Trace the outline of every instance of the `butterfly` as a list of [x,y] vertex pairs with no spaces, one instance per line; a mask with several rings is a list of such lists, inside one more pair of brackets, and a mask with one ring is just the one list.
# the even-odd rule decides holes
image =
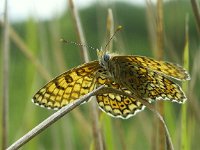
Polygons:
[[120,56],[108,53],[104,50],[97,50],[98,60],[83,64],[67,71],[58,76],[49,82],[34,95],[32,101],[36,104],[45,108],[57,110],[70,103],[75,101],[84,95],[90,92],[101,85],[119,90],[124,93],[127,93],[135,97],[129,97],[125,94],[120,94],[113,92],[101,94],[97,94],[96,97],[97,102],[101,110],[114,117],[126,119],[134,115],[138,112],[142,111],[145,107],[137,98],[141,98],[150,103],[159,100],[169,100],[173,102],[182,103],[187,99],[181,88],[174,80],[184,81],[185,80],[190,80],[190,76],[186,70],[180,66],[166,61],[159,61],[143,56],[137,56],[133,55],[127,56]]

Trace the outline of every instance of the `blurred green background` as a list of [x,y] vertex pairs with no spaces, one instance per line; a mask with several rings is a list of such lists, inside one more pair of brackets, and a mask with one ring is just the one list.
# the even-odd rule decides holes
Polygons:
[[[147,6],[137,6],[122,2],[102,3],[100,1],[80,10],[79,8],[79,13],[87,42],[87,44],[96,48],[100,48],[105,45],[106,37],[106,20],[109,7],[111,8],[114,16],[115,26],[122,25],[124,29],[115,36],[113,51],[125,55],[141,55],[154,57],[155,42],[154,33],[151,26],[155,24],[155,18],[150,18]],[[163,4],[164,22],[164,60],[176,63],[183,65],[183,53],[185,42],[185,19],[187,14],[189,17],[189,70],[192,79],[189,82],[189,90],[187,93],[188,101],[183,105],[187,105],[187,149],[195,150],[199,149],[200,129],[199,131],[200,118],[199,101],[200,95],[199,91],[200,83],[199,72],[200,55],[199,48],[199,34],[195,22],[195,20],[190,1],[170,1]],[[84,63],[78,46],[60,42],[60,37],[72,41],[78,41],[71,14],[68,9],[60,16],[56,16],[50,20],[44,21],[30,18],[25,21],[17,22],[11,22],[11,26],[24,42],[28,49],[34,55],[34,61],[39,61],[41,66],[45,68],[44,72],[50,77],[54,77],[71,68]],[[34,105],[31,101],[32,96],[47,82],[48,77],[44,77],[33,64],[33,61],[25,55],[20,46],[11,40],[10,43],[10,60],[9,64],[10,68],[9,81],[9,145],[18,139],[54,112]],[[92,121],[91,110],[88,103],[76,108],[79,113],[72,111],[49,128],[22,147],[21,149],[37,150],[52,149],[92,149],[93,138],[92,133]],[[99,123],[101,124],[104,140],[105,147],[108,149],[126,150],[133,149],[154,149],[156,143],[153,138],[156,130],[155,119],[151,111],[146,109],[128,120],[116,119],[103,114]],[[165,118],[175,149],[181,149],[181,109],[182,105],[165,101]],[[96,51],[89,49],[89,52],[91,60],[97,59]],[[156,7],[152,6],[152,14],[155,15]],[[1,53],[0,54],[2,59],[2,46],[0,46]],[[4,44],[2,38],[0,45]],[[2,71],[2,61],[0,61],[1,65],[1,73]],[[2,25],[0,31],[2,35]]]

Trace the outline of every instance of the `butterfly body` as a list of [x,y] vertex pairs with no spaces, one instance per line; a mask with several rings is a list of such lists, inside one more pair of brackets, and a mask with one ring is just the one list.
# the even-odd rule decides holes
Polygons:
[[112,92],[108,93],[100,94],[96,95],[97,102],[101,109],[105,112],[112,116],[117,117],[124,118],[128,118],[134,115],[138,112],[144,109],[144,105],[140,103],[137,98],[141,98],[151,102],[159,99],[168,100],[174,101],[180,103],[184,102],[187,98],[181,89],[178,84],[174,83],[171,79],[172,78],[179,80],[189,80],[190,78],[188,73],[181,67],[177,65],[167,62],[161,61],[157,61],[153,59],[142,56],[118,56],[106,53],[105,54],[102,50],[98,51],[99,61],[94,61],[81,65],[66,72],[60,75],[48,83],[35,94],[33,98],[33,102],[41,106],[53,109],[58,109],[77,99],[86,94],[90,92],[95,88],[101,85],[122,91],[129,94],[134,95],[134,97],[129,97]]

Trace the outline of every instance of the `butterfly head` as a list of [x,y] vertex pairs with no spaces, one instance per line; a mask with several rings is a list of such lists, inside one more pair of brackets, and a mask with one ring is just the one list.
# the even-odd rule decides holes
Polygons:
[[114,37],[116,33],[122,29],[122,26],[118,26],[113,35],[112,34],[104,49],[101,48],[99,51],[97,48],[97,53],[100,65],[104,68],[107,69],[108,67],[108,63],[111,58],[111,54],[107,52],[107,48],[111,41]]
[[110,61],[111,55],[104,50],[100,49],[100,50],[97,49],[98,60],[99,60],[100,65],[106,69],[108,64],[109,59]]

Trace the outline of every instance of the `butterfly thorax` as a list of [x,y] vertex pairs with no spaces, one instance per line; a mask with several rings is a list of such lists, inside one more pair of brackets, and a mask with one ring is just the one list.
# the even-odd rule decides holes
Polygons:
[[[104,54],[102,61],[100,65],[103,65],[107,72],[108,76],[110,76],[111,79],[122,86],[128,89],[132,93],[141,97],[145,96],[145,97],[147,96],[142,93],[138,92],[138,88],[140,88],[140,83],[138,79],[137,72],[137,65],[133,64],[135,63],[130,64],[126,61],[128,61],[128,58],[124,58],[119,56],[115,56],[107,54],[105,56]],[[143,78],[143,74],[142,76],[139,78]]]
[[99,63],[103,68],[107,70],[108,68],[108,63],[111,57],[111,55],[106,52],[105,51],[101,49],[102,50],[97,50],[97,52]]
[[116,68],[115,64],[112,63],[112,59],[114,56],[114,54],[105,52],[106,51],[101,50],[97,50],[97,53],[100,66],[104,68],[106,71],[106,76],[110,78],[116,82],[118,81],[114,80],[118,78],[116,78],[116,74],[115,71],[116,73]]
[[121,66],[117,65],[119,64],[112,58],[115,58],[115,55],[114,54],[105,52],[101,50],[96,51],[98,52],[97,55],[98,53],[99,62],[100,66],[104,68],[106,71],[106,76],[110,78],[116,82],[116,83],[120,83],[121,79],[121,76],[119,75],[123,74],[120,72],[124,69],[119,67]]

